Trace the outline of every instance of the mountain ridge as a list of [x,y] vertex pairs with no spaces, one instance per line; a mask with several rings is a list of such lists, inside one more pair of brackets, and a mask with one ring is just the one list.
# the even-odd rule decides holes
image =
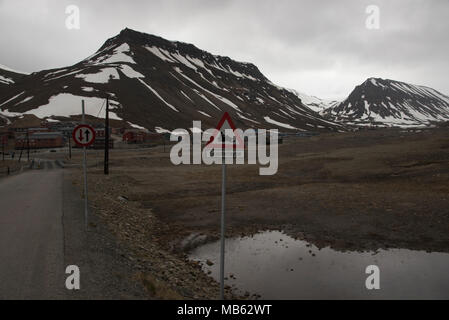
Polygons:
[[331,119],[348,124],[363,126],[389,126],[406,127],[427,126],[437,122],[449,121],[449,96],[445,95],[430,87],[419,85],[415,85],[395,80],[370,77],[361,84],[355,87],[346,99],[324,110],[323,114]]
[[8,94],[0,96],[0,111],[5,115],[12,115],[32,113],[40,117],[65,116],[79,114],[80,98],[86,98],[89,114],[96,116],[99,108],[107,94],[111,99],[112,117],[130,122],[137,127],[143,127],[157,131],[167,131],[191,126],[192,120],[202,120],[213,127],[224,112],[229,112],[240,127],[277,128],[288,131],[302,131],[306,130],[333,131],[342,130],[343,126],[323,118],[303,104],[297,96],[286,89],[278,87],[266,78],[254,64],[237,62],[228,57],[218,56],[202,50],[193,45],[169,40],[129,29],[124,29],[117,35],[109,39],[91,56],[71,66],[35,72],[8,88]]
[[28,74],[26,73],[20,72],[12,69],[0,64],[0,86],[13,84],[17,81],[22,77]]

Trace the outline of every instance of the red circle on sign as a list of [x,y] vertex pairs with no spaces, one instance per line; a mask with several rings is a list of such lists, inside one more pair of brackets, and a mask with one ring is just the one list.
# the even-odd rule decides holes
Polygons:
[[[95,131],[92,126],[86,125],[79,125],[74,129],[72,133],[72,137],[75,143],[78,145],[83,147],[87,147],[93,144],[95,140],[96,134],[95,136]],[[81,129],[82,129],[84,128],[90,131],[91,134],[92,132],[92,137],[85,143],[82,142],[78,139],[80,138],[76,136],[76,133]]]

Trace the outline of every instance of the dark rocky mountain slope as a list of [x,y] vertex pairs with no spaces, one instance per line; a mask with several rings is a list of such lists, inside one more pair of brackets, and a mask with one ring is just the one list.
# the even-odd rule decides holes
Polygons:
[[178,128],[191,128],[193,120],[203,120],[203,128],[215,126],[223,113],[229,112],[237,127],[278,128],[283,131],[310,130],[341,130],[342,126],[325,119],[304,105],[294,92],[274,85],[253,64],[237,62],[227,57],[213,55],[190,44],[166,40],[162,38],[128,29],[124,29],[116,36],[106,41],[96,53],[82,61],[70,67],[41,71],[21,78],[0,95],[0,114],[9,117],[25,114],[33,114],[41,118],[54,117],[67,117],[80,114],[81,99],[85,99],[87,115],[104,117],[104,111],[99,112],[107,94],[111,100],[111,118],[124,120],[135,126],[161,132]]
[[363,125],[394,126],[404,127],[425,126],[437,122],[449,121],[449,97],[431,88],[392,80],[375,78],[369,78],[365,82],[354,89],[347,99],[325,110],[324,114],[331,119],[349,124]]

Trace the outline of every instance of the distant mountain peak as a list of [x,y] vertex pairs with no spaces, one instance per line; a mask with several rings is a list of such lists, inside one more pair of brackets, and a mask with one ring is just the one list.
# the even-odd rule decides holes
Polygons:
[[152,34],[145,33],[128,28],[125,28],[117,35],[108,40],[113,40],[124,41],[130,43],[143,45],[146,44],[155,44],[157,43],[172,46],[174,46],[174,42]]
[[436,122],[449,120],[449,97],[431,88],[423,86],[411,84],[394,80],[371,77],[364,81],[361,85],[357,86],[345,100],[331,107],[325,111],[326,115],[338,121],[350,124],[363,125],[394,126],[406,127],[421,126],[425,126]]
[[304,104],[312,110],[316,112],[321,113],[325,111],[327,109],[338,103],[337,101],[333,100],[328,100],[319,98],[315,96],[306,94],[293,89],[287,89],[291,92],[294,93],[297,97],[301,99],[302,103]]
[[136,46],[153,47],[160,48],[172,52],[182,52],[187,53],[199,59],[203,59],[209,62],[216,60],[222,63],[229,64],[237,63],[246,66],[246,68],[253,71],[262,80],[267,80],[266,78],[254,64],[249,62],[243,62],[234,60],[229,57],[210,53],[197,47],[193,44],[179,41],[171,41],[158,36],[137,31],[129,28],[125,28],[117,35],[107,40],[98,52],[114,45],[119,45],[126,43],[132,47]]

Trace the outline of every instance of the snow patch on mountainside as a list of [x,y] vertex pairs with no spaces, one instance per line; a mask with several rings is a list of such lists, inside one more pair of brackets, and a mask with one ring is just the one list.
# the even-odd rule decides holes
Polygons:
[[202,111],[198,111],[199,113],[207,117],[211,118],[212,117],[208,114]]
[[[182,72],[179,68],[175,68],[175,69],[180,75],[193,84],[199,88],[213,96],[217,99],[221,101],[237,111],[241,111],[239,107],[231,101],[228,99],[212,92],[206,89],[194,81],[184,74]],[[216,106],[215,104],[212,105]]]
[[0,104],[0,107],[7,104],[12,101],[19,97],[20,96],[26,93],[25,92],[25,91],[22,92],[5,101]]
[[162,98],[159,93],[144,81],[140,79],[138,80],[147,88],[158,98],[166,105],[173,110],[177,112],[179,112],[179,110],[175,107]]
[[136,129],[147,131],[148,131],[145,127],[134,124],[128,121],[127,123],[132,127]]
[[[100,109],[104,102],[104,99],[93,97],[83,97],[65,93],[61,93],[50,98],[50,100],[48,104],[40,106],[38,108],[27,111],[23,114],[32,114],[40,118],[55,116],[69,117],[72,115],[81,115],[81,108],[82,100],[85,100],[85,114],[92,115],[90,116],[105,118],[105,108]],[[112,110],[109,114],[110,119],[121,120]],[[110,100],[111,106],[118,105],[116,101]]]
[[298,130],[298,128],[296,128],[288,124],[282,123],[271,118],[265,115],[264,120],[267,122],[271,124],[272,124],[285,128],[289,129],[293,129]]
[[33,99],[34,97],[32,96],[30,97],[28,97],[19,102],[14,105],[18,106],[17,105],[25,103]]
[[122,65],[118,68],[125,74],[126,77],[131,78],[145,78],[145,76],[140,73],[136,71],[131,67],[127,65]]
[[25,75],[29,75],[31,73],[15,70],[13,69],[8,67],[1,64],[0,65],[0,69],[4,69],[3,70],[11,72]]
[[0,118],[1,118],[6,122],[6,126],[7,125],[11,124],[11,120],[8,118],[17,117],[21,117],[23,116],[21,113],[11,112],[7,109],[3,110],[0,110]]
[[17,71],[2,65],[0,65],[0,85],[10,85],[15,84],[17,80],[25,75],[25,73],[23,72]]
[[15,81],[10,78],[5,77],[0,75],[0,83],[7,84],[13,84],[14,82]]
[[120,79],[120,77],[116,69],[114,68],[104,68],[99,70],[99,72],[92,74],[79,74],[74,77],[79,78],[80,78],[87,82],[92,83],[97,83],[104,84],[108,83],[111,79]]
[[173,63],[175,63],[175,61],[168,57],[168,55],[162,53],[162,49],[159,48],[155,46],[146,46],[145,48],[157,57],[162,60],[166,62]]
[[109,56],[99,56],[96,60],[95,58],[94,62],[103,64],[118,63],[127,63],[136,64],[136,63],[132,57],[130,55],[131,53],[130,46],[126,43],[121,44],[121,45],[114,49],[113,54]]

